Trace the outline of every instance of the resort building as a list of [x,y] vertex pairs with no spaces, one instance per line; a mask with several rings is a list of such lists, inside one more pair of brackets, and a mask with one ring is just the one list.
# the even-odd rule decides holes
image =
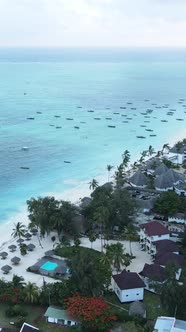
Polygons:
[[163,283],[166,279],[165,270],[166,269],[158,264],[149,264],[145,263],[143,270],[139,273],[143,280],[145,284],[145,289],[154,293],[157,291],[155,285],[159,285]]
[[173,163],[174,164],[184,164],[186,161],[186,145],[184,145],[178,150],[175,145],[174,147],[170,149],[169,153],[166,157],[166,159],[167,159]]
[[147,250],[150,254],[151,252],[152,246],[153,246],[153,242],[158,241],[165,240],[169,240],[170,236],[170,231],[158,221],[154,221],[140,225],[140,243],[143,249]]
[[175,319],[177,318],[171,317],[165,317],[161,316],[157,318],[154,328],[154,332],[156,331],[157,332],[185,332],[186,330],[186,321],[180,320]]
[[47,322],[52,323],[60,324],[66,326],[73,326],[78,324],[76,321],[69,316],[67,311],[62,309],[58,307],[50,306],[47,310],[44,315],[45,318],[46,316]]
[[186,196],[186,182],[183,182],[179,183],[179,184],[175,186],[175,191],[178,195],[182,196]]
[[171,223],[177,223],[186,224],[186,214],[182,213],[176,213],[175,215],[168,217],[168,222]]
[[156,177],[154,181],[154,185],[156,190],[160,191],[164,191],[173,190],[175,186],[179,184],[180,183],[185,181],[185,177],[184,175],[174,171],[175,170],[169,169],[168,170],[168,171]]
[[119,299],[121,303],[127,302],[138,301],[143,300],[144,296],[144,291],[145,285],[144,283],[138,274],[134,272],[128,272],[124,269],[120,274],[114,275],[112,276],[114,283],[114,284],[113,288],[115,293]]
[[148,184],[148,178],[139,170],[131,177],[130,177],[128,181],[129,181],[130,185],[134,187],[145,188]]
[[179,255],[171,252],[167,252],[163,253],[162,252],[158,254],[157,253],[154,263],[163,266],[161,267],[165,267],[169,265],[175,265],[175,266],[177,269],[176,275],[176,279],[179,280],[182,271],[182,267],[184,262],[184,257],[183,255]]
[[175,242],[174,242],[170,240],[160,240],[153,242],[151,246],[151,255],[154,256],[159,253],[164,252],[172,252],[176,254],[179,254],[179,250]]

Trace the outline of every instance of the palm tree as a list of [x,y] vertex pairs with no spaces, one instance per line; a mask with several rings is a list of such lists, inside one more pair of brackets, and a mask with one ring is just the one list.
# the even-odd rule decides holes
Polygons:
[[124,249],[122,244],[118,242],[119,243],[108,245],[107,245],[106,249],[106,253],[112,262],[113,266],[116,268],[117,272],[119,272],[122,264],[123,266],[125,261]]
[[26,233],[25,225],[23,223],[19,222],[16,223],[18,224],[14,224],[15,226],[15,228],[13,228],[13,231],[11,235],[12,236],[15,238],[16,237],[20,237],[18,238],[23,237],[24,237],[25,231]]
[[108,177],[108,183],[110,179],[110,174],[111,170],[115,167],[111,165],[107,165]]
[[165,150],[169,151],[170,149],[170,145],[167,143],[163,145],[162,150],[162,154],[164,153],[164,149]]
[[98,186],[98,181],[95,179],[94,179],[90,182],[89,183],[89,189],[92,189],[93,190],[97,188]]
[[24,288],[25,302],[32,303],[37,302],[39,294],[39,290],[35,283],[28,282]]
[[127,167],[130,160],[130,152],[127,150],[126,149],[122,155],[123,162],[122,162],[124,167],[126,168]]
[[88,237],[90,242],[91,242],[91,250],[93,247],[93,242],[95,242],[97,237],[96,238],[96,234],[94,232],[90,232]]
[[133,225],[129,225],[125,228],[124,233],[124,235],[127,241],[128,239],[129,243],[130,255],[132,255],[132,246],[131,242],[135,240],[137,236],[137,232],[134,226]]
[[108,208],[104,207],[105,206],[101,206],[97,208],[94,214],[94,220],[96,221],[100,228],[101,238],[101,251],[103,251],[103,240],[102,242],[103,229],[107,223],[109,216],[109,212]]
[[155,152],[153,147],[151,146],[153,145],[149,145],[148,152],[149,157],[150,156],[154,154],[154,152]]
[[14,274],[12,279],[12,283],[13,287],[18,288],[23,288],[25,284],[24,279],[22,276],[18,276]]
[[120,188],[124,185],[125,180],[124,175],[125,175],[124,173],[124,169],[123,164],[121,164],[117,167],[117,171],[115,173],[115,177],[116,185],[119,189]]

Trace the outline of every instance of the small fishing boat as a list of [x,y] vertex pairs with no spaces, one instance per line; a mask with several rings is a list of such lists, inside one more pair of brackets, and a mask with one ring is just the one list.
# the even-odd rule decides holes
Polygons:
[[20,168],[25,170],[29,170],[30,168],[25,166],[21,166]]
[[58,115],[54,115],[55,118],[60,118],[62,116]]
[[184,119],[182,118],[178,118],[175,120],[180,121],[184,121]]
[[25,146],[23,146],[22,149],[24,151],[28,151],[29,149],[29,147]]
[[49,126],[54,127],[55,125],[54,124],[50,124]]
[[146,125],[140,125],[140,127],[146,127]]
[[75,120],[72,118],[66,118],[66,120]]
[[143,136],[135,136],[138,138],[145,139],[147,137]]
[[168,120],[161,120],[161,122],[168,122]]
[[149,132],[153,132],[153,130],[151,129],[144,129]]
[[70,164],[72,162],[65,160],[64,159],[64,163],[66,163]]
[[56,130],[57,129],[63,128],[60,126],[56,126]]
[[88,110],[87,112],[93,113],[95,111],[93,110]]
[[115,128],[117,126],[112,125],[108,125],[109,128]]
[[119,112],[115,112],[112,114],[121,114]]
[[104,119],[108,120],[112,120],[112,118],[111,117],[107,117]]
[[126,109],[126,107],[120,107],[120,109]]
[[36,118],[32,117],[27,117],[28,120],[34,120]]
[[96,120],[101,120],[101,118],[97,117],[93,118]]
[[40,111],[35,112],[38,114],[42,114],[42,112]]
[[153,137],[158,136],[155,134],[151,134],[148,136]]
[[87,122],[83,121],[80,121],[80,123],[85,124]]
[[82,109],[82,106],[77,106],[78,109]]
[[128,121],[121,121],[124,123],[128,123]]
[[79,129],[81,127],[78,126],[74,126],[75,129]]
[[151,121],[148,120],[144,121],[144,123],[151,123],[149,122]]

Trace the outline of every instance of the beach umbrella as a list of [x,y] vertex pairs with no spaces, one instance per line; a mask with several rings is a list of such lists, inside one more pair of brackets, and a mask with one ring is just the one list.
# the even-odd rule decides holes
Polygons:
[[54,250],[49,250],[45,252],[45,255],[51,257],[49,256],[53,256],[55,254]]
[[36,235],[38,232],[37,228],[34,228],[29,231],[33,234],[31,235]]
[[24,239],[19,238],[17,241],[17,243],[23,243],[24,241]]
[[11,262],[16,265],[17,264],[19,263],[21,259],[19,257],[15,256],[11,259]]
[[27,239],[25,240],[30,240],[32,236],[28,231],[25,235],[24,233],[24,237]]
[[35,245],[31,243],[28,245],[27,244],[27,248],[29,251],[33,251],[35,247]]
[[6,252],[1,252],[0,255],[2,258],[3,259],[5,259],[8,255],[8,253]]
[[11,245],[7,247],[11,250],[9,251],[13,251],[12,252],[16,250],[17,246],[15,245]]
[[5,274],[9,273],[12,268],[11,266],[7,265],[4,266],[0,269],[5,273],[7,273]]

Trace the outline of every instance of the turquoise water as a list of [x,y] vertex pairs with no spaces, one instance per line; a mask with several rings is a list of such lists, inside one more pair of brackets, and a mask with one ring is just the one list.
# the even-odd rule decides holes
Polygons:
[[55,269],[58,265],[57,263],[53,263],[53,262],[48,261],[44,263],[40,268],[45,269],[43,270],[51,271]]
[[[186,110],[186,101],[179,99],[186,99],[186,70],[185,53],[169,53],[166,63],[166,53],[145,51],[139,54],[133,51],[126,54],[118,50],[114,53],[94,51],[83,51],[76,54],[74,50],[70,52],[56,51],[45,52],[40,50],[34,50],[30,52],[23,50],[0,50],[0,186],[0,222],[4,221],[17,212],[31,196],[37,196],[47,192],[63,192],[106,172],[106,165],[119,163],[123,150],[128,149],[134,159],[151,144],[155,149],[159,149],[178,135],[185,132]],[[172,116],[167,114],[170,109],[174,109]],[[148,114],[144,114],[148,109],[153,110]],[[145,139],[140,139],[136,137],[144,135]],[[151,137],[150,133],[158,136]],[[21,150],[26,146],[28,150]],[[116,128],[108,127],[109,124]],[[183,121],[176,120],[181,118]]]

